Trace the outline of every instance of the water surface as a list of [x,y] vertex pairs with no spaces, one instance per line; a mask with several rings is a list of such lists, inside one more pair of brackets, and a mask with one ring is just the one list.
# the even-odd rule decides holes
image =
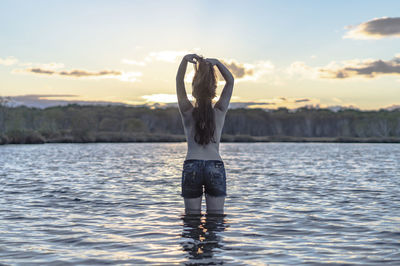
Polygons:
[[183,199],[179,196],[182,165],[186,149],[186,143],[131,143],[127,144],[72,144],[8,145],[0,147],[0,262],[5,264],[54,265],[98,264],[197,264],[201,265],[226,264],[249,265],[284,264],[400,264],[400,144],[254,143],[221,144],[221,154],[226,165],[228,194],[225,207],[225,217],[183,216]]

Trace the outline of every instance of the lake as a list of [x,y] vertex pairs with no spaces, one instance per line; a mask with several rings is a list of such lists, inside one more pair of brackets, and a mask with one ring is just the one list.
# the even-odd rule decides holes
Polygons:
[[[400,144],[292,143],[221,143],[221,151],[227,174],[227,194],[224,216],[185,216],[183,200],[180,196],[181,174],[187,143],[100,143],[88,144],[0,145],[0,262],[5,264],[54,265],[99,264],[166,264],[206,265],[223,264],[246,265],[289,264],[400,264]],[[205,205],[203,196],[203,213]]]

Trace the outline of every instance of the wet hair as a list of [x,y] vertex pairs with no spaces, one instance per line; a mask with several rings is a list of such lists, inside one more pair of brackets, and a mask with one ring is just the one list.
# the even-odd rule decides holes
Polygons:
[[196,101],[192,114],[195,124],[195,134],[194,139],[197,144],[205,145],[211,142],[215,142],[214,138],[215,126],[215,119],[212,104],[212,99],[216,96],[217,78],[214,67],[202,57],[200,57],[195,65],[195,74],[192,83],[192,94]]

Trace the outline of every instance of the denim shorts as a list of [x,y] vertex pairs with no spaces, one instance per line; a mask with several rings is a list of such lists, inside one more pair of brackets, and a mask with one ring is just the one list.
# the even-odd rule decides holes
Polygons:
[[226,189],[226,174],[223,161],[217,160],[197,160],[191,159],[189,160],[185,160],[183,166],[181,186],[182,190],[181,196],[187,198],[196,198],[202,196],[204,186],[204,192],[209,195],[214,197],[227,196]]

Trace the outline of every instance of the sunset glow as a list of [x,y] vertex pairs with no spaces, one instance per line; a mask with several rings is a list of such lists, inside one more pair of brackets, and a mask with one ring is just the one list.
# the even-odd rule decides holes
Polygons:
[[[282,107],[295,108],[306,105],[323,107],[334,106],[351,106],[363,109],[377,109],[391,106],[400,105],[400,19],[397,14],[400,7],[399,1],[352,1],[327,2],[319,1],[253,1],[249,4],[241,1],[100,1],[70,2],[48,1],[4,1],[2,7],[1,25],[6,25],[2,31],[0,46],[0,96],[35,97],[39,103],[42,95],[59,100],[117,102],[129,104],[165,104],[176,103],[175,86],[175,75],[181,59],[186,53],[196,53],[206,57],[219,58],[235,75],[235,88],[231,106],[274,108]],[[191,80],[193,76],[193,66],[189,64],[185,81],[187,93],[191,94]],[[220,79],[218,90],[219,94],[225,82]]]

